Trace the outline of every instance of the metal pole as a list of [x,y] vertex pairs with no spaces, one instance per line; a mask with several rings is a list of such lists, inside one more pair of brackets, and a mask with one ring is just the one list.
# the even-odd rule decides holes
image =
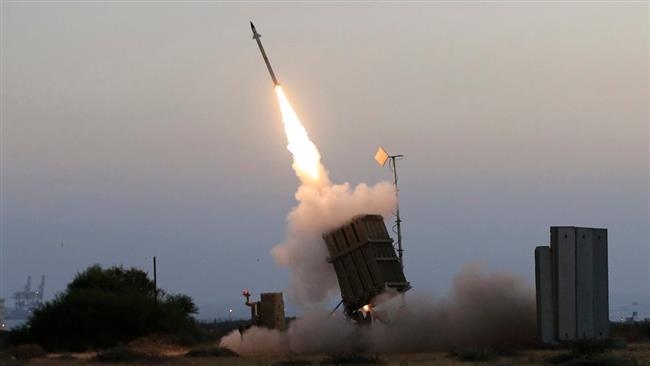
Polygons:
[[392,167],[394,179],[395,192],[396,196],[396,225],[397,233],[398,251],[398,255],[401,266],[404,268],[403,257],[402,239],[401,228],[401,223],[402,221],[400,216],[399,201],[399,196],[398,179],[396,162],[398,157],[402,157],[402,155],[396,155],[394,156],[390,156]]
[[154,283],[154,300],[157,305],[157,265],[156,258],[154,255],[153,260],[153,265]]
[[334,315],[336,311],[340,306],[343,302],[345,300],[341,300],[336,306],[330,313],[330,317]]

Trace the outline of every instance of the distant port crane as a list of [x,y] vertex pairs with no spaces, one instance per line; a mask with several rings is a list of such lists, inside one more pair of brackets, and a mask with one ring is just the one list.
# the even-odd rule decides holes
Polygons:
[[22,291],[18,291],[13,294],[11,298],[14,300],[15,306],[8,311],[6,315],[6,319],[11,320],[23,320],[28,318],[33,312],[35,310],[42,306],[45,287],[45,276],[41,276],[41,281],[36,290],[32,290],[31,276],[28,276],[27,281]]

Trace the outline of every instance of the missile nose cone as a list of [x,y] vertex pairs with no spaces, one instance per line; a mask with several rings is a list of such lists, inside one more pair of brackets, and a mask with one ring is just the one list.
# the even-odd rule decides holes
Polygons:
[[250,21],[250,25],[252,30],[255,31],[255,27],[252,21]]

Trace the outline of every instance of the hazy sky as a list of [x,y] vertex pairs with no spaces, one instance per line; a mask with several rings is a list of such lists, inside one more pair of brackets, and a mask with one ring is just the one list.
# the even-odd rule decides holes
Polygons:
[[489,268],[517,273],[534,285],[533,247],[548,243],[550,225],[606,226],[609,230],[610,289],[613,316],[619,317],[633,300],[650,309],[648,21],[648,3],[498,3],[361,4],[327,3],[315,4],[153,3],[2,2],[1,238],[3,250],[0,293],[6,297],[23,286],[27,275],[47,275],[46,297],[62,289],[75,273],[94,263],[136,266],[149,270],[152,255],[159,257],[159,284],[167,290],[192,295],[208,316],[226,316],[231,305],[237,317],[247,315],[240,293],[246,286],[255,293],[286,289],[289,273],[275,265],[269,250],[284,239],[286,219],[297,186],[272,86],[247,22],[254,21],[286,93],[317,146],[334,182],[371,183],[390,178],[390,171],[371,160],[378,145],[406,156],[400,163],[406,275],[416,289],[442,296],[450,288],[450,280],[466,262],[482,261]]

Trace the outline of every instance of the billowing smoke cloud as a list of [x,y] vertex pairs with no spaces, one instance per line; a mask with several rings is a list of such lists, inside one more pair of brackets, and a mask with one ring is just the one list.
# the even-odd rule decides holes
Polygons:
[[[242,354],[324,353],[366,351],[382,352],[393,351],[425,351],[470,345],[518,345],[532,342],[534,331],[534,304],[532,292],[521,280],[509,275],[497,273],[486,274],[476,265],[465,268],[454,280],[453,289],[447,298],[437,300],[420,296],[412,291],[404,296],[397,296],[377,309],[377,317],[383,320],[370,326],[360,326],[342,316],[331,317],[328,312],[313,307],[304,315],[291,323],[287,332],[254,327],[241,334],[236,331],[222,338],[220,344]],[[371,187],[361,184],[352,189],[349,184],[332,184],[320,159],[320,155],[280,87],[275,86],[288,140],[288,148],[294,157],[293,167],[302,184],[294,195],[299,204],[288,214],[287,238],[285,242],[273,248],[272,253],[277,263],[291,269],[290,301],[305,305],[322,303],[338,286],[333,268],[325,259],[329,256],[321,234],[338,227],[360,214],[379,214],[387,218],[396,205],[395,188],[386,181]]]
[[336,289],[336,279],[333,268],[326,260],[328,256],[327,250],[322,238],[323,233],[336,228],[360,214],[379,214],[385,217],[390,214],[396,203],[395,191],[391,183],[383,182],[371,187],[361,184],[352,189],[349,184],[331,184],[317,148],[311,140],[280,86],[275,87],[288,143],[287,148],[293,156],[293,168],[302,183],[295,195],[298,205],[288,215],[287,237],[285,242],[273,248],[272,254],[278,264],[291,269],[291,283],[288,295],[290,301],[303,305],[316,304],[325,300],[329,292]]
[[359,326],[340,315],[331,318],[327,312],[312,311],[292,322],[286,333],[253,327],[242,338],[236,330],[222,339],[221,346],[229,348],[241,354],[282,353],[310,354],[315,353],[370,352],[422,352],[470,346],[488,346],[513,347],[531,345],[534,340],[535,318],[534,292],[519,278],[503,273],[486,273],[479,265],[469,265],[454,278],[452,290],[446,298],[438,299],[420,295],[412,291],[406,294],[403,299],[398,296],[377,309],[383,321],[374,323],[370,326]]
[[260,327],[252,327],[243,334],[240,334],[238,330],[232,332],[221,339],[220,346],[231,349],[241,355],[279,355],[291,353],[288,340],[287,334],[279,331]]
[[331,264],[326,261],[328,254],[321,234],[340,226],[358,214],[378,214],[387,217],[395,206],[396,199],[393,186],[387,182],[382,182],[371,187],[365,184],[361,184],[352,189],[349,184],[331,184],[319,185],[303,183],[294,196],[299,203],[288,215],[287,240],[283,243],[273,248],[272,254],[278,264],[291,269],[291,283],[289,291],[289,300],[302,304],[314,304],[325,300],[329,292],[337,289],[336,277]]
[[520,346],[533,344],[535,332],[535,308],[534,291],[526,285],[524,280],[507,273],[487,273],[477,264],[467,265],[454,279],[451,293],[447,298],[438,301],[415,294],[414,298],[407,298],[407,304],[398,314],[391,326],[377,327],[376,331],[381,334],[375,338],[374,346],[383,351],[422,351],[469,346]]

